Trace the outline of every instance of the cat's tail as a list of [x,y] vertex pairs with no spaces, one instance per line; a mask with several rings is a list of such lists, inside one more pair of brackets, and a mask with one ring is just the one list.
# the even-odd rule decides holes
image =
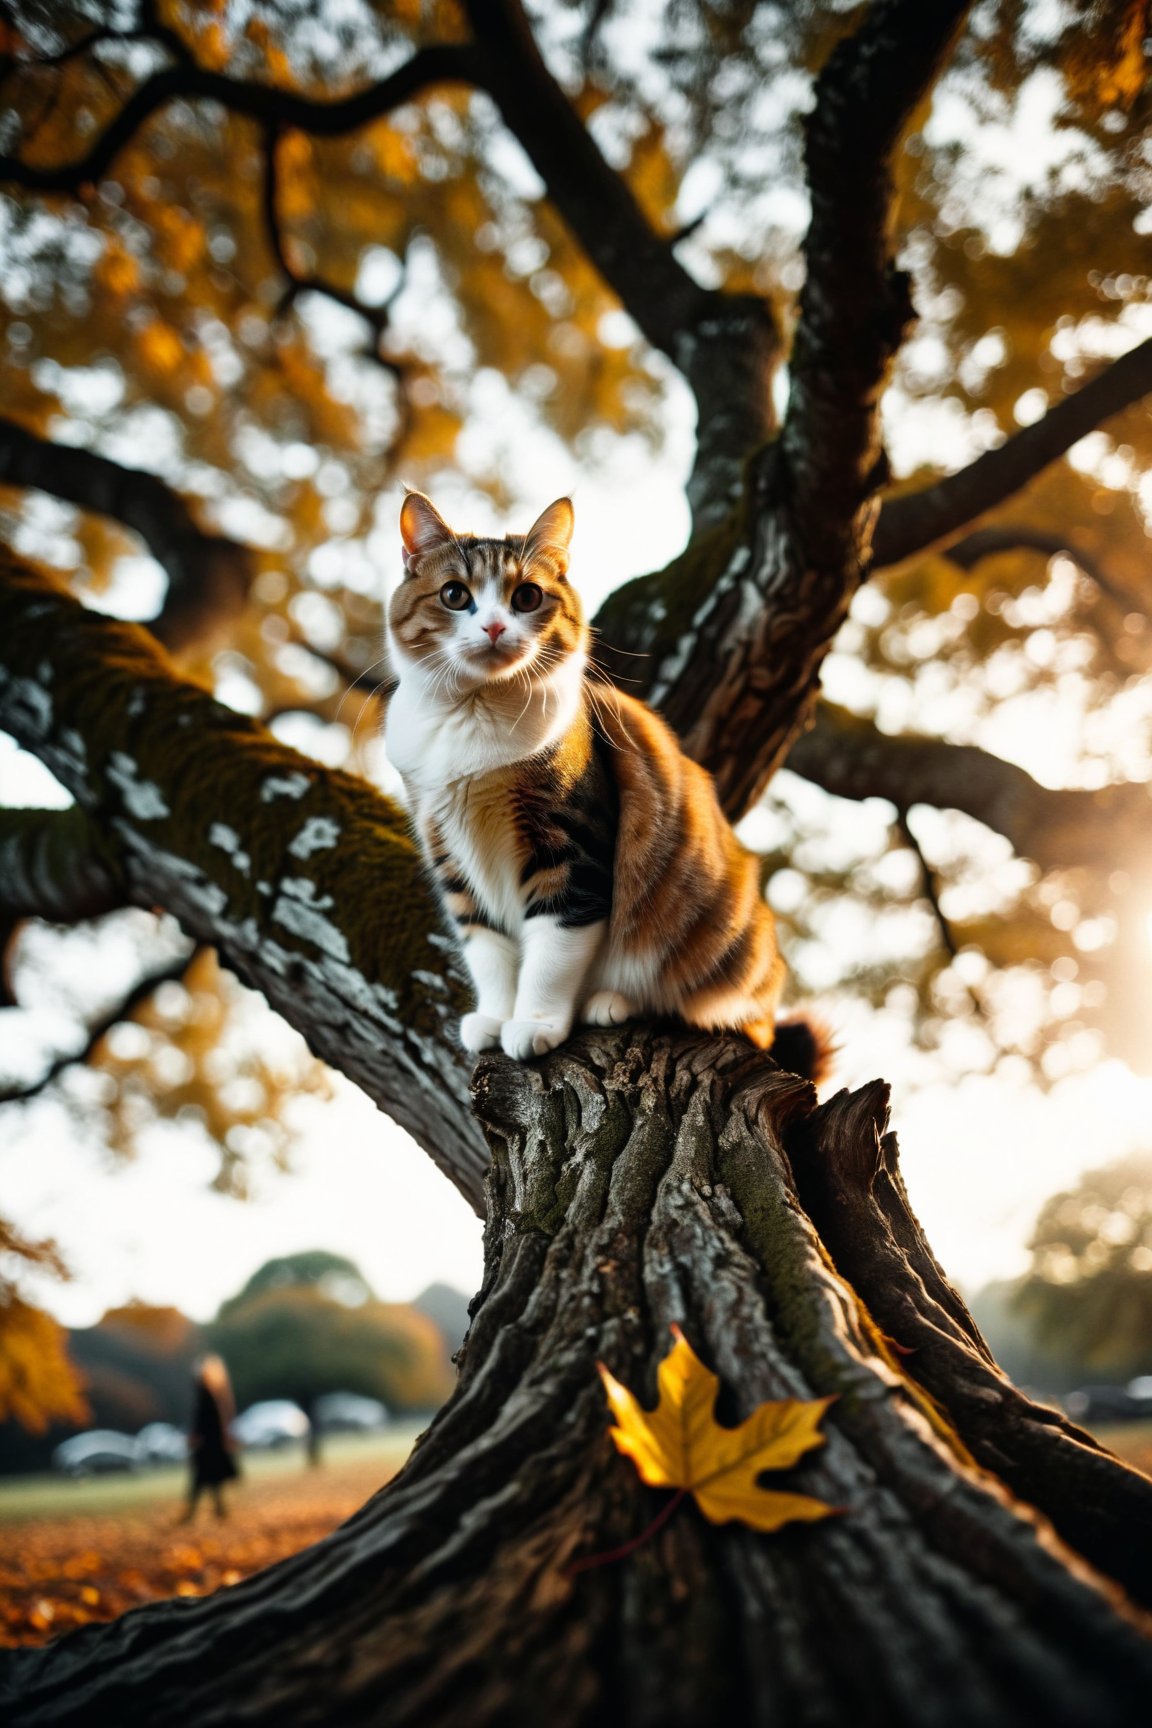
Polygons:
[[740,1030],[755,1043],[766,1049],[781,1068],[817,1085],[829,1077],[838,1046],[830,1028],[816,1016],[802,1015],[779,1022],[767,1020],[742,1026]]

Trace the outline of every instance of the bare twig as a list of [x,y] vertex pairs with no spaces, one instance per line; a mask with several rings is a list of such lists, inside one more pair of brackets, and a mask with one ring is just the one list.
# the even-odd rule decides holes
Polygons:
[[26,1102],[39,1095],[68,1069],[89,1063],[114,1027],[131,1019],[163,983],[177,981],[185,977],[200,951],[194,948],[191,954],[184,954],[177,960],[145,973],[131,989],[87,1028],[84,1043],[77,1049],[57,1054],[42,1073],[33,1080],[0,1087],[0,1105],[16,1102]]
[[420,49],[390,75],[354,95],[322,101],[263,83],[237,79],[187,62],[168,67],[145,80],[82,156],[52,167],[38,167],[11,156],[0,157],[0,181],[32,191],[74,193],[101,180],[120,152],[152,116],[175,100],[213,100],[228,110],[257,120],[295,126],[320,136],[344,136],[417,96],[433,84],[476,81],[476,59],[468,45],[442,44]]
[[310,292],[322,295],[357,315],[371,327],[372,335],[364,350],[365,354],[388,372],[396,382],[401,402],[407,410],[407,397],[404,389],[405,375],[403,365],[383,352],[382,344],[387,333],[391,311],[405,281],[403,271],[391,294],[378,306],[370,305],[318,272],[302,273],[294,267],[279,215],[279,174],[278,145],[282,130],[278,122],[270,120],[264,128],[261,206],[266,236],[279,268],[288,281],[277,308],[277,316],[286,311],[301,294]]
[[1039,530],[1025,525],[1006,524],[976,529],[942,549],[942,555],[962,570],[971,572],[984,558],[1018,550],[1032,551],[1046,558],[1062,555],[1071,561],[1103,595],[1124,611],[1145,610],[1146,603],[1120,588],[1106,572],[1098,559],[1069,536]]

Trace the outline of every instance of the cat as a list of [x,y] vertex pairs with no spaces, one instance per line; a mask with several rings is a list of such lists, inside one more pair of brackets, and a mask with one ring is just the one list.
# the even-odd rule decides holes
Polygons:
[[477,1002],[460,1024],[461,1043],[471,1053],[497,1047],[521,1061],[559,1047],[577,1023],[608,1027],[638,1016],[672,1017],[709,1031],[736,1030],[796,1071],[818,1079],[827,1055],[822,1033],[803,1020],[778,1026],[774,1016],[785,977],[772,914],[762,895],[758,859],[741,845],[721,810],[710,774],[683,754],[673,733],[649,707],[597,676],[589,661],[590,632],[567,570],[575,514],[568,498],[551,503],[523,537],[493,538],[454,533],[426,496],[410,490],[399,513],[405,575],[389,603],[388,642],[394,686],[386,718],[387,754],[404,781],[415,832],[462,943]]

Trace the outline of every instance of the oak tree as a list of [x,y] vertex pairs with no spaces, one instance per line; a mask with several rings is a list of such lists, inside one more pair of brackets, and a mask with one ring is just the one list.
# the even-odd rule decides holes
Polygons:
[[[1148,1696],[1151,1484],[1003,1378],[907,1206],[880,1084],[826,1102],[742,1042],[644,1026],[580,1037],[538,1064],[465,1063],[452,1034],[466,991],[395,801],[284,740],[324,741],[341,682],[376,658],[373,505],[385,464],[417,481],[449,461],[503,496],[499,441],[466,439],[486,393],[601,460],[615,436],[658,438],[671,389],[690,391],[696,417],[686,551],[612,593],[598,615],[602,665],[665,712],[737,818],[764,801],[781,766],[842,798],[886,800],[912,875],[806,857],[810,934],[830,893],[921,902],[935,934],[909,972],[930,1034],[981,999],[988,1041],[1039,1062],[1083,1032],[1131,1042],[1147,782],[1140,498],[1152,361],[1147,335],[1144,7],[1130,3],[970,7],[961,0],[676,5],[655,25],[610,2],[526,12],[517,0],[235,12],[142,2],[137,8],[21,6],[5,37],[8,424],[0,437],[0,474],[18,492],[0,586],[0,725],[45,764],[73,802],[2,816],[0,905],[9,926],[160,907],[411,1133],[486,1220],[486,1268],[454,1393],[400,1476],[325,1544],[210,1600],[159,1606],[11,1662],[6,1683],[19,1721],[697,1722],[728,1711],[757,1722],[1138,1722]],[[635,1536],[659,1507],[611,1445],[596,1359],[649,1403],[673,1322],[720,1379],[733,1422],[768,1400],[832,1398],[824,1445],[794,1482],[844,1515],[768,1537],[682,1509],[626,1563],[576,1568]],[[1052,788],[984,746],[981,725],[1000,700],[1026,689],[1127,721],[1138,742],[1121,751],[1106,726],[1085,783]],[[1068,147],[1011,197],[981,165],[975,139],[1039,103]],[[96,609],[124,534],[139,536],[167,578],[148,631]],[[1005,882],[966,897],[968,836],[953,822],[935,860],[919,834],[923,810],[975,817],[1014,857]],[[885,458],[895,408],[959,429],[969,459],[946,474]],[[828,653],[868,672],[853,708],[817,699]],[[781,805],[765,868],[794,859],[787,809]],[[957,736],[927,729],[925,700],[949,694]],[[1022,978],[1044,997],[1021,1041],[1014,1011]]]

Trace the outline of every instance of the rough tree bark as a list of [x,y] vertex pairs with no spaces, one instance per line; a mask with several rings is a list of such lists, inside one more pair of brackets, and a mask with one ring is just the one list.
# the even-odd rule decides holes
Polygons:
[[[997,1479],[975,1464],[954,1408],[975,1401],[981,1446],[1011,1454],[1037,1424],[1066,1455],[1061,1480],[1043,1479],[1053,1517],[1077,1517],[1092,1542],[1113,1513],[1148,1528],[1152,1486],[1004,1387],[939,1275],[925,1287],[923,1251],[891,1235],[888,1267],[901,1296],[900,1332],[887,1338],[837,1270],[796,1197],[789,1152],[852,1183],[876,1143],[872,1099],[840,1100],[815,1116],[810,1089],[740,1042],[642,1030],[580,1039],[533,1068],[485,1059],[475,1076],[475,1102],[491,1147],[485,1277],[462,1358],[459,1387],[399,1477],[328,1541],[233,1589],[197,1603],[162,1604],[10,1661],[6,1694],[20,1724],[305,1724],[698,1723],[725,1718],[766,1724],[1112,1724],[1144,1721],[1152,1668],[1149,1622]],[[838,1519],[765,1537],[735,1526],[711,1528],[688,1502],[632,1557],[572,1574],[572,1562],[610,1550],[642,1530],[661,1503],[611,1447],[595,1358],[648,1396],[674,1321],[721,1374],[736,1418],[766,1397],[835,1395],[826,1448],[795,1474],[805,1489],[844,1509]],[[934,1403],[908,1374],[943,1315],[954,1360],[942,1383],[950,1403]],[[1147,1597],[1152,1583],[1146,1548],[1128,1581]]]

